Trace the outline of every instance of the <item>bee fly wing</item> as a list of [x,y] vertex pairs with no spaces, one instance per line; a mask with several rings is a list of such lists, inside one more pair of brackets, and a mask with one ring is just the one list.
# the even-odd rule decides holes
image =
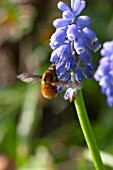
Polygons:
[[82,87],[81,83],[73,82],[74,81],[69,82],[65,81],[57,81],[59,82],[55,82],[51,83],[51,85],[56,86],[61,86],[62,90],[65,90],[69,88],[76,88],[76,90],[80,90]]
[[82,84],[77,82],[70,82],[69,84],[71,85],[68,85],[72,88],[76,88],[76,90],[80,90],[82,88]]
[[28,83],[32,83],[33,84],[38,82],[41,81],[42,77],[43,76],[36,75],[32,75],[27,73],[23,73],[19,75],[18,74],[17,78],[24,82]]

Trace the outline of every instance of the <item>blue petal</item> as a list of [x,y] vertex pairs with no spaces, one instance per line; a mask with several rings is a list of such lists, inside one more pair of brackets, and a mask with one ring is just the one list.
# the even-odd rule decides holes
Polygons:
[[80,57],[84,64],[90,63],[92,60],[92,56],[88,49],[86,48],[84,53],[80,54]]
[[112,41],[108,41],[103,44],[103,48],[107,50],[108,51],[109,51],[113,52],[113,39]]
[[93,63],[89,63],[85,65],[86,69],[89,71],[94,71],[94,67]]
[[56,71],[58,75],[64,71],[65,71],[65,68],[66,62],[62,60],[61,62],[59,61],[56,66]]
[[107,62],[106,64],[100,65],[99,68],[103,73],[103,76],[109,74],[110,72],[110,66]]
[[69,24],[67,31],[67,36],[69,40],[75,40],[78,35],[78,29],[76,25],[74,24],[70,25]]
[[83,69],[81,67],[77,67],[75,70],[75,78],[77,82],[81,82],[83,77]]
[[75,97],[77,93],[77,90],[72,88],[68,88],[64,95],[64,99],[66,100],[70,100],[71,103]]
[[88,27],[89,29],[90,25],[91,18],[87,16],[81,16],[77,18],[76,23],[79,29],[83,29],[84,27]]
[[64,99],[67,100],[70,98],[70,93],[72,90],[72,88],[68,88],[65,93],[64,95]]
[[81,0],[75,0],[71,2],[73,3],[72,10],[73,12],[77,12],[78,8],[79,10],[80,5],[81,1],[80,3]]
[[107,76],[103,76],[100,81],[99,83],[101,85],[99,86],[106,87],[111,83],[111,76],[109,75],[105,75]]
[[86,38],[87,38],[91,41],[97,38],[95,32],[89,28],[85,27],[83,30],[83,33]]
[[52,35],[50,40],[53,44],[58,45],[56,44],[60,44],[64,42],[66,38],[66,30],[68,29],[64,28],[66,29],[59,29],[61,28],[55,30],[57,31]]
[[65,72],[61,77],[61,78],[63,81],[67,81],[71,80],[71,73],[69,72]]
[[101,81],[99,80],[104,76],[109,74],[110,67],[109,64],[105,63],[103,64],[105,65],[99,65],[96,72],[95,72],[94,77],[97,81]]
[[71,8],[73,12],[75,1],[76,0],[71,0]]
[[58,57],[57,49],[52,52],[50,60],[52,63],[57,62],[59,55]]
[[74,65],[75,67],[76,56],[69,56],[66,61],[66,66],[65,66],[68,71],[72,69],[73,69]]
[[85,52],[85,48],[84,39],[80,36],[79,36],[75,39],[74,44],[74,48],[76,51],[78,55],[79,53],[79,55]]
[[54,19],[53,24],[56,28],[60,28],[66,26],[71,23],[71,21],[66,19],[60,18],[55,20]]
[[111,97],[112,96],[113,98],[113,85],[109,85],[106,90],[106,93],[107,97]]
[[112,52],[103,48],[103,50],[102,48],[100,52],[101,56],[106,57],[104,56],[109,56],[113,53]]
[[111,63],[108,57],[103,57],[105,58],[101,58],[99,62],[99,65],[98,70],[99,68],[102,72],[104,76],[105,75],[109,74],[110,70]]
[[107,87],[101,87],[101,92],[104,94],[106,94],[106,91]]
[[75,12],[74,12],[76,16],[80,14],[83,9],[85,8],[86,4],[87,3],[83,0],[81,1],[79,2],[81,2],[79,7],[77,11]]
[[113,52],[110,56],[110,62],[113,62]]
[[95,80],[100,81],[101,78],[103,74],[104,73],[100,70],[102,69],[98,69],[95,73],[94,76]]
[[61,45],[59,44],[55,44],[52,42],[49,43],[50,46],[53,50],[59,47]]
[[61,11],[70,11],[70,9],[65,3],[60,1],[60,3],[59,1],[57,5],[58,7]]
[[58,92],[62,91],[62,87],[59,85],[58,84],[57,90]]
[[111,107],[113,106],[113,95],[112,97],[108,97],[107,100],[108,105]]
[[92,30],[86,27],[85,27],[82,32],[81,32],[83,37],[84,37],[85,42],[89,49],[94,51],[95,53],[98,49],[99,51],[99,49],[101,46],[98,41],[98,37],[97,39],[95,32]]
[[110,56],[113,52],[113,41],[108,41],[103,44],[103,50],[102,48],[100,52],[102,56]]
[[80,1],[82,0],[71,0],[71,7],[73,12],[74,12],[76,16],[80,14],[81,12],[85,7],[85,5],[86,5],[84,0]]
[[90,50],[91,50],[95,52],[99,50],[101,46],[99,42],[98,43],[98,39],[96,39],[91,42],[90,42],[87,38],[85,42],[87,46]]
[[71,20],[75,18],[75,14],[74,16],[73,12],[69,11],[64,11],[62,15],[63,18],[66,19]]
[[103,65],[110,64],[110,59],[107,55],[106,57],[101,58],[99,62],[100,65]]
[[60,58],[64,58],[70,55],[71,51],[71,47],[70,43],[66,43],[62,45],[58,48],[58,53],[60,57]]
[[94,65],[91,63],[89,63],[84,66],[84,70],[83,73],[85,77],[89,79],[93,77],[92,76],[94,72]]

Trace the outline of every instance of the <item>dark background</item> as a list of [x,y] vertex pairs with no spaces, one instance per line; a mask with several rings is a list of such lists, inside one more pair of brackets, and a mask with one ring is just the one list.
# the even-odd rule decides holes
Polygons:
[[[49,59],[52,51],[49,46],[49,40],[52,34],[55,30],[52,24],[54,19],[61,17],[61,11],[57,9],[57,0],[1,0],[0,3],[0,166],[1,170],[15,170],[13,169],[23,170],[27,169],[38,170],[93,170],[94,167],[87,156],[86,151],[87,147],[80,126],[73,103],[69,103],[63,99],[63,93],[59,94],[54,100],[45,100],[40,92],[40,83],[35,85],[28,85],[16,79],[17,75],[23,72],[27,72],[41,75],[50,65]],[[107,160],[108,164],[107,169],[109,170],[113,169],[113,165],[110,165],[113,152],[113,109],[107,106],[106,101],[106,97],[101,92],[98,83],[93,79],[91,80],[84,80],[83,90],[83,94],[90,121],[99,147],[99,149],[109,154],[110,158]],[[91,27],[96,33],[102,45],[104,41],[113,40],[113,0],[99,0],[91,1],[87,0],[86,3],[87,4],[81,15],[87,15],[91,17]],[[92,53],[95,69],[97,68],[100,57],[99,51],[95,53]],[[69,4],[69,1],[64,1],[68,4]],[[3,166],[7,166],[4,169]]]

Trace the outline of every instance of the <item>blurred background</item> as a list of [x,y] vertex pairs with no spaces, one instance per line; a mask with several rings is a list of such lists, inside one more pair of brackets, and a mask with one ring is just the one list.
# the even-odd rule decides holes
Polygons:
[[[83,136],[73,103],[71,103],[64,101],[62,93],[52,100],[45,100],[40,92],[40,83],[35,85],[28,85],[16,79],[17,75],[24,72],[41,75],[50,65],[49,59],[52,51],[49,46],[49,41],[50,37],[55,30],[52,24],[53,20],[61,16],[61,12],[57,9],[57,5],[58,0],[0,0],[0,170],[79,170],[95,170],[87,152],[87,146]],[[113,170],[113,108],[108,107],[106,103],[106,97],[100,92],[100,88],[95,80],[84,80],[84,84],[83,93],[86,106],[93,130],[99,147],[104,153],[107,170]],[[86,0],[87,5],[81,15],[87,15],[92,18],[91,27],[96,33],[101,44],[105,41],[113,39],[113,0]],[[97,68],[100,57],[99,52],[95,53],[92,53],[93,57],[93,61],[95,65],[95,69]],[[69,1],[64,1],[69,5]]]

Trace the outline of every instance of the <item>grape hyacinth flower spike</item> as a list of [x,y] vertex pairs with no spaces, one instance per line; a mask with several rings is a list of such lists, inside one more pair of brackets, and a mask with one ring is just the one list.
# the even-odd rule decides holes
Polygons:
[[[105,170],[99,151],[93,132],[91,127],[85,106],[82,94],[82,90],[77,89],[74,83],[74,86],[71,86],[72,82],[78,82],[78,84],[82,82],[84,77],[88,79],[92,78],[94,71],[94,66],[92,62],[92,56],[90,52],[90,51],[94,51],[95,53],[100,47],[100,43],[99,45],[98,39],[94,31],[90,28],[90,24],[91,20],[89,16],[83,15],[85,16],[78,16],[84,8],[85,8],[86,4],[85,0],[70,0],[71,4],[69,8],[64,2],[60,2],[58,3],[58,7],[62,12],[62,17],[58,19],[54,20],[53,24],[56,29],[52,36],[51,37],[50,42],[50,46],[53,50],[52,54],[51,55],[50,61],[55,64],[57,76],[59,80],[69,82],[66,91],[64,95],[65,100],[74,101],[75,106],[79,121],[86,141],[91,154],[96,169],[101,170]],[[58,90],[61,91],[63,87],[58,87]],[[75,98],[76,95],[76,100]]]
[[101,90],[103,94],[104,93],[107,97],[107,102],[109,106],[113,106],[113,41],[108,41],[103,44],[103,48],[101,49],[101,53],[100,51],[102,57],[99,62],[99,65],[94,75],[94,78],[98,81],[100,86],[101,86]]
[[[64,2],[60,2],[58,3],[58,7],[62,12],[62,18],[59,18],[53,21],[53,24],[56,29],[56,30],[51,37],[50,42],[50,46],[53,50],[50,60],[52,63],[56,63],[56,72],[59,79],[65,81],[69,81],[69,83],[73,79],[79,83],[81,83],[83,79],[84,76],[88,79],[92,78],[92,76],[94,72],[94,67],[92,61],[92,56],[90,52],[90,50],[96,52],[100,47],[100,43],[99,45],[98,39],[94,31],[90,28],[90,24],[91,20],[89,16],[85,15],[81,16],[78,16],[85,7],[87,3],[83,0],[71,0],[71,4],[69,8]],[[70,99],[71,96],[76,94],[77,91],[72,88],[68,88],[64,96],[65,99]],[[74,75],[73,77],[71,76]]]

